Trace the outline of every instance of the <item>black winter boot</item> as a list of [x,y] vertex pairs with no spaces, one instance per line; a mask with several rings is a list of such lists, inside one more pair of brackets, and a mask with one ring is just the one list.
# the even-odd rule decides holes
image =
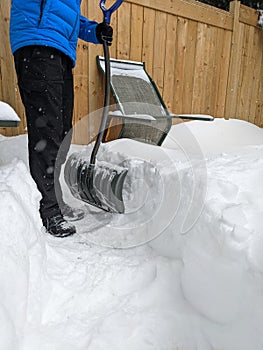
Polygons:
[[42,219],[44,225],[47,231],[47,232],[56,237],[62,237],[60,238],[66,237],[72,235],[77,232],[75,226],[66,221],[61,214],[58,214],[52,217]]

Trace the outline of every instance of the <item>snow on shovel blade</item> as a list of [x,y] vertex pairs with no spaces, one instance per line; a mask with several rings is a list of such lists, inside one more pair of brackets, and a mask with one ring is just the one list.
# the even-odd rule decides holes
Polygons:
[[128,171],[128,169],[118,166],[113,166],[104,162],[96,162],[96,165],[90,164],[87,160],[77,156],[78,155],[73,154],[69,158],[65,166],[64,177],[67,184],[73,196],[96,207],[100,208],[106,211],[116,213],[124,213],[125,207],[124,209],[123,197],[122,193],[125,179]]

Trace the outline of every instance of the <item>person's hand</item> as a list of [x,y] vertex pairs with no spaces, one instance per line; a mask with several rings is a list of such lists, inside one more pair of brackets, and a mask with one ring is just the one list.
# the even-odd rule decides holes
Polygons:
[[96,28],[96,34],[98,41],[102,44],[104,41],[109,46],[112,44],[113,30],[111,26],[107,24],[102,22],[103,23],[99,23]]

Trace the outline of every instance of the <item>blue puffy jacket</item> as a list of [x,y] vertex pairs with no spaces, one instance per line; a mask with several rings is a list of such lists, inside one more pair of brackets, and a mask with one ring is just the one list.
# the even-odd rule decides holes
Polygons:
[[80,6],[81,0],[12,0],[10,27],[10,36],[11,48],[13,53],[18,49],[24,46],[33,45],[41,45],[53,47],[63,52],[71,58],[74,66],[76,59],[76,49],[78,38],[97,44],[99,43],[96,36],[96,27],[98,23],[87,19],[80,14]]

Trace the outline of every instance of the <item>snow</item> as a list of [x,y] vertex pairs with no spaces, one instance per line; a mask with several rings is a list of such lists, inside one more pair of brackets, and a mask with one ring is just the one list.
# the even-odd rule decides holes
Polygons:
[[[128,165],[131,170],[124,189],[127,213],[123,215],[111,215],[85,205],[86,217],[77,224],[78,234],[65,239],[55,238],[42,231],[38,209],[39,193],[29,173],[27,158],[27,136],[0,137],[0,230],[1,234],[0,257],[0,350],[118,350],[122,349],[159,350],[263,350],[263,339],[261,327],[263,320],[263,236],[262,232],[263,196],[262,176],[263,172],[263,130],[245,121],[220,119],[213,122],[192,121],[173,126],[163,146],[158,147],[124,139],[104,145],[99,155],[99,160]],[[71,197],[62,179],[63,188],[68,202],[74,206],[81,204]],[[71,152],[83,152],[83,146],[72,145]]]
[[[144,66],[142,62],[137,62],[124,60],[122,61],[111,59],[111,75],[114,76],[121,76],[136,77],[140,79],[144,80],[149,83],[149,78],[144,69]],[[101,67],[105,72],[105,66],[104,57],[100,57],[100,63]]]
[[[232,119],[228,120],[220,119],[216,119],[212,122],[204,122],[201,124],[197,121],[192,121],[191,123],[187,124],[190,131],[194,136],[203,154],[207,156],[207,155],[232,151],[242,149],[248,145],[262,145],[262,129],[255,125],[242,120],[236,120]],[[185,130],[184,124],[181,123],[172,129],[172,130],[164,141],[163,146],[172,149],[178,148],[177,143],[182,144],[186,133],[181,131]]]
[[262,29],[263,27],[263,10],[257,9],[259,10],[257,10],[259,14],[258,24]]
[[[135,114],[137,113],[129,115],[127,114],[124,116],[127,118],[134,118],[146,120],[156,120],[156,118],[150,115],[144,114]],[[110,116],[116,116],[114,117],[122,116],[124,115],[120,112],[122,111],[116,110],[118,111],[114,111],[110,113]]]
[[20,119],[17,114],[12,107],[8,104],[2,101],[0,101],[0,120],[5,121],[20,121]]

